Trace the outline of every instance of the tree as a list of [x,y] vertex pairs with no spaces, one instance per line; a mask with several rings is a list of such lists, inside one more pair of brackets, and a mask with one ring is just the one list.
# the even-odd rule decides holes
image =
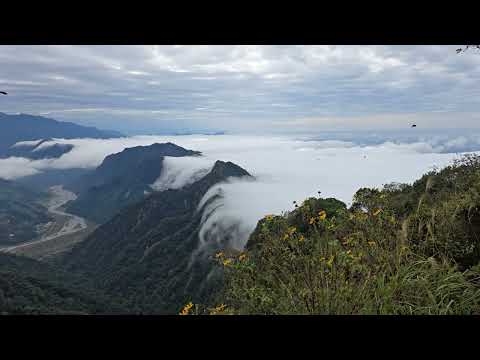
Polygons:
[[457,54],[463,52],[467,51],[470,48],[474,48],[478,50],[480,50],[480,45],[467,45],[463,48],[459,48],[456,50]]

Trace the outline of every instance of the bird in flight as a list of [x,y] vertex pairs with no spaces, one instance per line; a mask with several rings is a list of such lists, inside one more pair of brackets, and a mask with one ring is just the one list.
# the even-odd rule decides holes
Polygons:
[[412,124],[411,126],[412,128],[418,126],[416,124]]
[[6,95],[9,93],[2,91],[0,91],[0,94]]

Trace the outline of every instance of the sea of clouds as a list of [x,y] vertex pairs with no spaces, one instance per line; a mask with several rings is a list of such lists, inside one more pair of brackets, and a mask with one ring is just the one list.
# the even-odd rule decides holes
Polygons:
[[186,135],[182,136],[141,136],[113,139],[77,139],[73,140],[57,139],[43,143],[40,149],[57,143],[74,145],[73,149],[57,159],[33,160],[14,157],[0,160],[0,178],[13,179],[34,174],[51,169],[90,168],[98,166],[108,154],[119,152],[128,147],[166,142],[172,142],[185,148],[203,152],[202,157],[165,158],[163,171],[159,179],[152,184],[152,189],[159,191],[171,188],[180,188],[197,180],[209,172],[216,160],[231,161],[242,167],[255,177],[255,181],[243,179],[232,179],[223,184],[216,185],[206,194],[201,205],[205,204],[209,198],[221,191],[222,196],[204,208],[204,220],[200,236],[200,244],[206,244],[222,229],[234,227],[239,231],[232,245],[238,248],[243,247],[259,219],[268,214],[276,214],[293,209],[293,201],[301,201],[320,192],[322,197],[335,197],[350,205],[353,194],[361,187],[380,187],[384,184],[394,182],[410,183],[434,167],[443,168],[462,153],[458,150],[478,150],[478,141],[467,136],[459,136],[443,139],[435,137],[400,142],[387,139],[370,143],[365,141],[357,142],[353,139],[317,139],[309,137],[221,135]]

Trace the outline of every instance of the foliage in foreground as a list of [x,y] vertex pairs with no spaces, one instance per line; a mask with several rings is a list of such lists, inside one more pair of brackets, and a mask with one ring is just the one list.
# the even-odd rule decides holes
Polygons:
[[93,288],[85,285],[81,280],[57,267],[24,257],[0,253],[0,315],[49,314],[117,314],[127,311],[113,299]]
[[217,259],[225,271],[225,286],[222,312],[241,314],[480,314],[480,156],[467,155],[441,171],[431,171],[412,185],[390,184],[380,189],[361,189],[355,194],[353,206],[349,209],[336,199],[309,198],[292,212],[279,216],[268,215],[260,221],[250,239],[245,252],[238,254],[217,254]]

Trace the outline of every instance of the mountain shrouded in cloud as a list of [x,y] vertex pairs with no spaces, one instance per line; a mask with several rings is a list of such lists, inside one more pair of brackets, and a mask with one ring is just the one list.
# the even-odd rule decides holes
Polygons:
[[92,172],[82,177],[68,187],[79,194],[78,198],[68,204],[67,211],[85,217],[98,223],[105,222],[121,209],[142,199],[152,191],[151,185],[159,178],[162,172],[164,157],[200,156],[199,152],[188,150],[171,143],[155,144],[148,146],[139,146],[126,149],[119,153],[109,155],[103,161],[101,165]]
[[[44,148],[43,151],[25,155],[29,147],[31,151],[38,150],[36,147],[41,145],[41,139],[60,138],[72,139],[75,138],[102,138],[102,139],[121,136],[119,132],[99,130],[93,127],[87,127],[72,123],[58,121],[44,117],[25,114],[11,115],[0,113],[0,157],[21,156],[35,159],[42,158],[42,155],[46,157],[53,157],[46,153]],[[68,151],[68,149],[59,149],[57,144],[57,152],[52,155],[60,155]],[[11,146],[18,143],[16,147]]]
[[[9,95],[0,97],[0,313],[114,313],[121,309],[134,314],[158,314],[202,311],[194,304],[214,305],[213,313],[244,303],[248,313],[280,313],[305,312],[325,305],[325,313],[338,310],[349,313],[479,313],[478,263],[479,195],[480,112],[479,96],[480,56],[475,52],[456,51],[459,46],[62,46],[2,46],[0,50],[0,87]],[[359,311],[357,305],[366,298],[372,301]],[[242,270],[232,278],[230,269]]]
[[116,298],[123,298],[132,312],[163,313],[175,312],[179,304],[192,297],[203,301],[214,293],[215,281],[207,281],[212,270],[211,261],[205,255],[210,255],[221,246],[228,246],[230,233],[224,232],[223,243],[211,243],[208,254],[198,256],[198,235],[201,225],[203,211],[197,207],[205,193],[214,185],[225,181],[230,178],[238,178],[251,177],[247,171],[230,162],[216,161],[210,171],[199,180],[180,189],[172,189],[154,193],[143,201],[128,207],[99,227],[85,240],[74,248],[63,260],[70,271],[77,272],[92,280],[97,286]]
[[19,142],[10,147],[5,153],[5,158],[12,157],[21,157],[30,159],[35,160],[53,158],[58,158],[72,149],[74,145],[68,144],[58,144],[56,143],[51,146],[45,147],[41,147],[42,144],[48,141],[52,141],[54,139],[45,139],[38,141],[31,141]]
[[[144,189],[148,192],[155,190],[178,189],[204,176],[212,167],[217,159],[224,159],[238,164],[255,176],[256,181],[235,181],[221,186],[225,195],[220,200],[222,206],[216,210],[201,232],[214,234],[215,228],[210,226],[215,218],[222,219],[222,224],[217,220],[216,225],[223,227],[238,225],[238,247],[242,246],[260,218],[269,213],[278,213],[291,209],[292,203],[316,194],[322,190],[322,196],[338,198],[348,204],[358,187],[373,187],[394,181],[409,183],[434,166],[441,167],[457,156],[455,152],[476,151],[480,150],[477,133],[428,133],[422,130],[416,134],[408,133],[404,134],[375,132],[358,134],[346,133],[325,133],[320,136],[250,136],[230,135],[142,136],[112,139],[56,139],[41,145],[47,147],[56,144],[72,144],[74,149],[56,159],[33,160],[20,158],[0,159],[0,177],[14,178],[34,174],[48,174],[50,170],[71,169],[90,171],[101,164],[104,158],[110,154],[121,152],[126,148],[171,142],[186,149],[202,152],[202,156],[166,157],[163,161],[163,171],[157,178],[151,177],[142,184],[142,199]],[[127,179],[134,173],[126,169]],[[212,189],[208,196],[217,190]]]

